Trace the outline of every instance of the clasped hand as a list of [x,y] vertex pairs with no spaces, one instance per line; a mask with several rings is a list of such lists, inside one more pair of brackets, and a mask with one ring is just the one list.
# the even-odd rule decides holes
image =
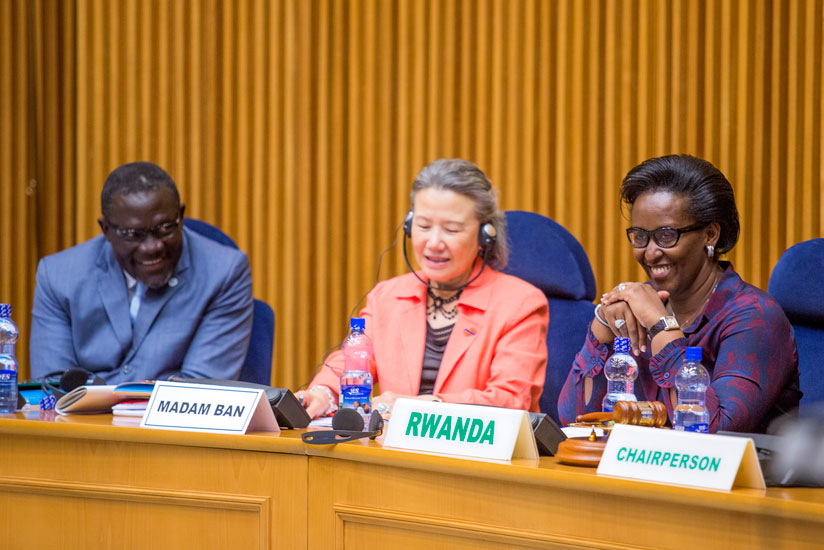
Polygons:
[[662,317],[669,314],[664,303],[669,297],[669,291],[657,291],[649,284],[637,282],[626,282],[620,284],[602,296],[600,314],[603,319],[608,325],[614,337],[628,337],[634,355],[646,351],[647,337],[647,330]]

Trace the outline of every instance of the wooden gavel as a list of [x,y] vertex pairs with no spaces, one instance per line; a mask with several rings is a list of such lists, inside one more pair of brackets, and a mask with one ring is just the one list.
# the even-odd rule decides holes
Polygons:
[[658,427],[665,425],[667,421],[667,412],[663,403],[656,401],[643,401],[639,402],[621,401],[616,403],[612,412],[594,412],[576,416],[576,422],[585,423],[603,423],[612,421],[616,423]]

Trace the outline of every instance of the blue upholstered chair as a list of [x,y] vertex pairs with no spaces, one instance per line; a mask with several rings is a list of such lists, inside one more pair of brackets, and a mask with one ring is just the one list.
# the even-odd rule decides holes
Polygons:
[[520,277],[543,291],[549,302],[550,320],[547,337],[548,361],[544,388],[540,401],[540,410],[558,421],[558,396],[570,370],[576,354],[584,344],[587,328],[593,319],[594,301],[596,292],[595,281],[589,261],[584,250],[576,238],[555,221],[536,213],[521,211],[506,211],[506,215],[510,250],[509,263],[504,272]]
[[[267,385],[271,385],[271,374],[274,340],[275,318],[273,309],[263,300],[254,299],[253,323],[249,347],[245,361],[240,374],[240,380]],[[218,228],[200,220],[189,218],[184,218],[185,227],[219,243],[237,249],[238,247],[235,242]]]
[[779,302],[793,326],[798,347],[800,379],[801,389],[804,395],[800,404],[800,415],[809,409],[811,404],[824,402],[824,367],[820,364],[824,358],[824,280],[824,237],[798,243],[786,250],[778,261],[771,274],[767,291]]

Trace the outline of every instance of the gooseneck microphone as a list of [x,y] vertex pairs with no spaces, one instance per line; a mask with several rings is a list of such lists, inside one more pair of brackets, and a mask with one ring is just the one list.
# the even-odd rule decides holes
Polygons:
[[380,412],[373,411],[369,419],[368,431],[363,431],[364,421],[360,413],[353,409],[344,408],[337,411],[332,420],[332,430],[316,431],[305,432],[302,436],[303,442],[307,444],[321,445],[341,443],[367,437],[373,440],[382,433],[384,422]]

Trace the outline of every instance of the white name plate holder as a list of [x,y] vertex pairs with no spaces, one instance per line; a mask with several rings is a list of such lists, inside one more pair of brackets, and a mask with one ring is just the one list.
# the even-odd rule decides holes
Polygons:
[[729,491],[733,486],[758,489],[766,489],[765,483],[753,442],[748,438],[667,430],[620,424],[616,424],[612,429],[596,473],[603,475],[668,484]]
[[154,387],[140,425],[146,428],[217,433],[244,434],[248,431],[279,432],[280,430],[271,407],[263,390],[250,388],[158,381]]
[[441,454],[465,458],[507,461],[513,458],[540,458],[527,411],[494,407],[435,402],[403,398],[395,400],[383,445],[398,449]]

